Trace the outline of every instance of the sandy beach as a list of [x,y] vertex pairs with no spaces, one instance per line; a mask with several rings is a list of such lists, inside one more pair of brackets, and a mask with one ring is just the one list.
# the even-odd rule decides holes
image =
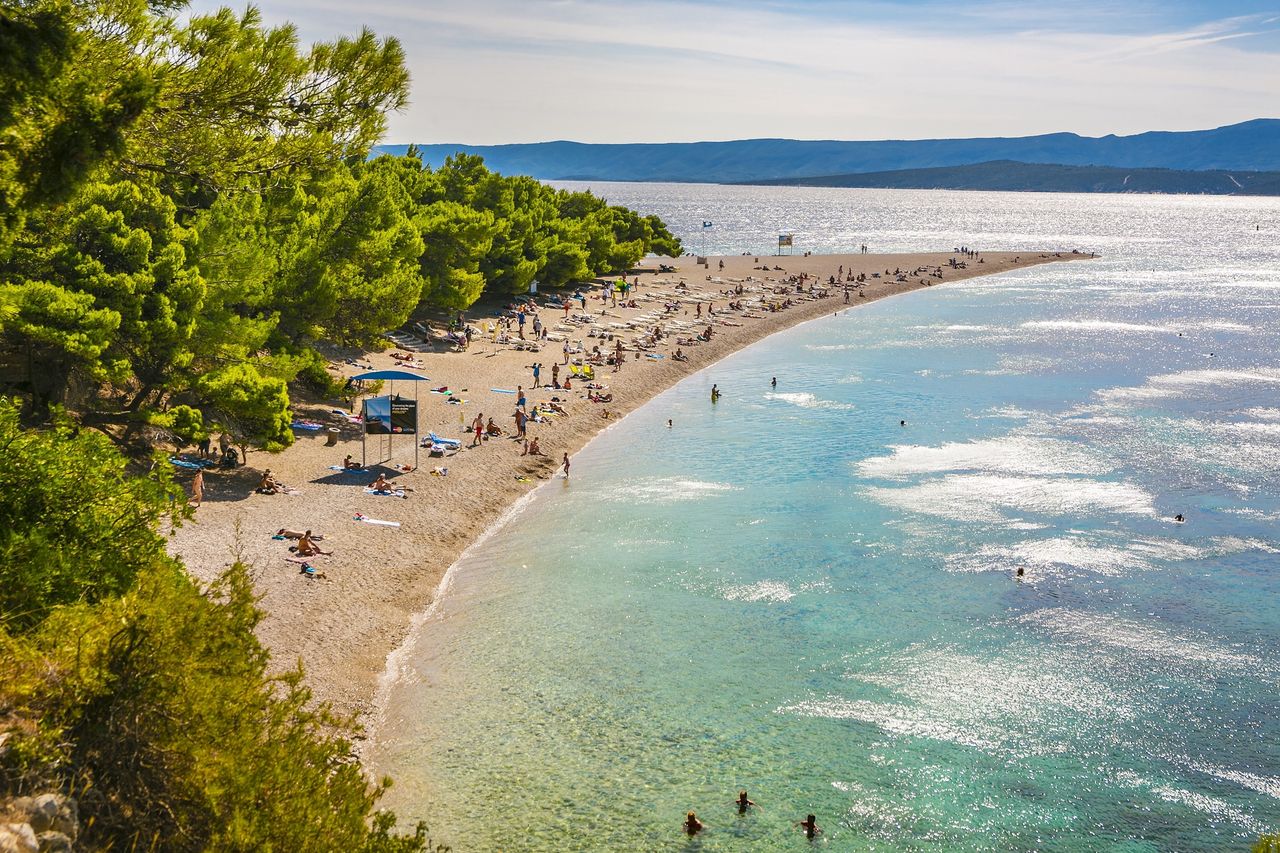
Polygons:
[[[954,252],[902,255],[750,256],[711,257],[705,268],[692,258],[645,260],[630,297],[637,307],[605,304],[598,284],[590,291],[585,312],[575,300],[568,316],[592,314],[592,323],[566,323],[562,309],[541,308],[537,314],[551,333],[611,355],[620,337],[627,357],[621,370],[596,365],[594,393],[613,395],[609,403],[590,402],[585,382],[574,379],[571,391],[534,386],[531,364],[542,363],[540,382],[551,385],[553,364],[560,363],[560,381],[567,376],[562,341],[548,340],[537,353],[494,342],[492,305],[465,312],[468,322],[482,330],[465,352],[418,352],[407,368],[430,378],[419,390],[421,431],[461,441],[461,449],[440,458],[421,450],[417,470],[396,469],[414,462],[413,438],[396,437],[391,461],[363,473],[334,470],[348,453],[361,459],[361,425],[334,411],[339,402],[295,403],[296,416],[341,429],[337,446],[326,446],[327,432],[298,430],[296,445],[279,454],[255,452],[234,472],[211,471],[205,475],[204,501],[193,520],[174,532],[170,545],[197,578],[209,581],[238,558],[250,564],[265,616],[258,630],[281,670],[301,661],[314,696],[344,714],[368,714],[389,654],[403,642],[414,616],[428,609],[450,564],[516,501],[558,470],[563,453],[573,454],[602,429],[679,380],[776,331],[890,295],[1047,262],[1090,257],[1052,249],[1042,253],[983,253],[979,262]],[[516,396],[490,390],[518,388],[527,391],[529,409],[556,398],[567,413],[528,426],[528,435],[539,439],[543,456],[523,455],[524,444],[514,439]],[[309,560],[319,575],[304,577],[287,547],[293,542],[272,538],[280,527],[324,534],[321,547],[333,554]],[[463,428],[481,414],[507,432],[473,447]],[[258,495],[254,490],[266,468],[297,494]],[[362,354],[352,360],[381,370],[399,366],[388,351]],[[379,472],[405,491],[403,498],[366,492]],[[635,341],[658,324],[666,333],[651,350],[637,350]],[[803,293],[780,293],[788,277],[808,274]],[[334,375],[355,375],[366,368],[334,359]],[[710,325],[711,340],[680,346]],[[400,524],[396,527],[357,521],[359,515]],[[396,383],[397,394],[414,396],[411,383]],[[379,458],[377,437],[369,438],[370,461]],[[588,336],[592,324],[615,340]],[[829,292],[824,298],[808,293],[810,283]],[[656,273],[659,263],[673,265],[675,272]],[[787,299],[794,303],[783,310],[767,310]],[[688,358],[682,362],[671,357],[678,346]],[[860,287],[845,278],[866,275]],[[428,392],[446,385],[451,395]],[[828,283],[842,269],[841,282]],[[531,316],[525,334],[533,338]]]

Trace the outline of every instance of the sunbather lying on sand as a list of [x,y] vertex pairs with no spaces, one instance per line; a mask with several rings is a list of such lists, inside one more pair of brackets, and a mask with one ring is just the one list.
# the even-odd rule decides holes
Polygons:
[[276,535],[287,539],[296,540],[301,539],[305,536],[310,536],[311,539],[318,541],[325,539],[323,534],[312,534],[310,530],[303,532],[297,531],[285,528],[282,528],[278,530]]

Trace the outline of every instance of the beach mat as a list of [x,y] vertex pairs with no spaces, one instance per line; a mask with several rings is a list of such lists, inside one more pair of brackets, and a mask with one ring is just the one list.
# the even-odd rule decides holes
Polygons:
[[363,489],[365,493],[381,496],[391,496],[404,498],[406,495],[405,489],[383,490],[377,490],[367,487]]
[[371,518],[358,513],[352,520],[368,524],[397,528],[401,526],[401,522],[376,519]]

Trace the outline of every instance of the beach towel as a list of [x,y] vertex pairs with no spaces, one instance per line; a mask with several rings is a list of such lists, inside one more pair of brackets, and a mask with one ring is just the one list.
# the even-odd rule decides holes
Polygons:
[[406,494],[403,489],[383,490],[377,490],[367,487],[363,490],[367,493],[382,496],[392,496],[404,498]]
[[402,525],[400,522],[376,519],[368,517],[362,514],[358,513],[352,519],[356,521],[374,525],[398,528]]
[[216,463],[205,460],[193,461],[176,457],[170,457],[169,460],[172,464],[178,467],[191,470],[201,470],[206,468],[215,467]]
[[491,388],[491,392],[506,394],[516,394],[515,390],[502,389],[496,388]]
[[429,432],[428,437],[433,444],[443,445],[458,448],[461,444],[460,440],[449,439],[438,436],[433,432]]
[[327,467],[326,469],[341,472],[366,473],[364,468],[352,468],[348,469],[341,465],[332,465]]
[[314,421],[295,421],[291,423],[291,428],[300,429],[313,431],[317,431],[324,428],[324,424]]

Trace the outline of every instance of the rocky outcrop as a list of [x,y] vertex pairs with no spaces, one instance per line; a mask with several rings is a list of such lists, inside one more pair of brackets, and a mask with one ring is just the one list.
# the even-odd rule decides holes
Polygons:
[[79,831],[78,808],[77,801],[59,794],[48,793],[40,795],[16,798],[0,806],[0,813],[6,816],[0,818],[0,853],[72,853]]

